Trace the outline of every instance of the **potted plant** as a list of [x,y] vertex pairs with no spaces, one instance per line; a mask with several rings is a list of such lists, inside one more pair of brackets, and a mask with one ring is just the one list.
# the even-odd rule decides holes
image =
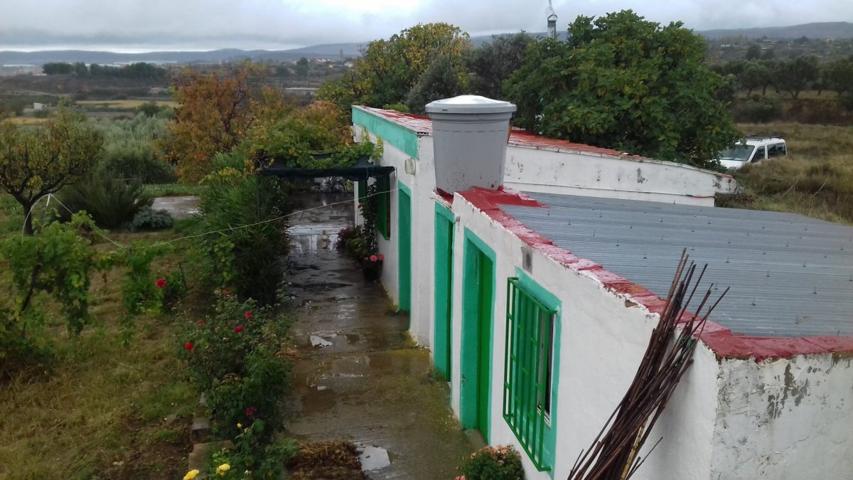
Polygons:
[[375,281],[380,278],[384,256],[381,254],[372,254],[363,258],[362,263],[362,269],[364,277],[367,281]]

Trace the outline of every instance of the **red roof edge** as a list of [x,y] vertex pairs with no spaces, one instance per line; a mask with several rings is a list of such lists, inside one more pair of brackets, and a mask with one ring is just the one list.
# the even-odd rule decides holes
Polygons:
[[[501,188],[497,190],[474,188],[458,193],[464,198],[519,238],[526,244],[566,267],[592,274],[610,291],[628,296],[630,300],[644,306],[652,313],[662,313],[666,301],[644,287],[606,269],[593,261],[576,256],[571,252],[554,244],[551,240],[531,229],[501,209],[501,205],[544,207],[541,203],[524,195]],[[714,352],[718,359],[754,359],[757,363],[764,360],[791,358],[798,355],[821,354],[853,354],[853,336],[779,337],[762,337],[736,334],[725,326],[709,320],[698,338]]]

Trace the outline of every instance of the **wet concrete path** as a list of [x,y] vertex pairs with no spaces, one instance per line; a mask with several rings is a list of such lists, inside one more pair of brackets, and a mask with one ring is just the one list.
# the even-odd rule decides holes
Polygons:
[[[290,231],[293,248],[290,257],[290,290],[300,305],[297,310],[293,333],[299,349],[299,359],[295,362],[293,374],[294,387],[293,416],[286,429],[297,438],[312,440],[345,439],[365,447],[375,446],[387,451],[390,465],[367,472],[372,479],[452,479],[457,473],[456,467],[472,448],[448,409],[448,386],[432,377],[429,352],[413,346],[406,333],[408,317],[393,313],[380,284],[365,282],[357,265],[334,250],[336,232],[349,222],[351,207],[320,209],[295,219]],[[383,450],[371,450],[372,460],[384,461]]]

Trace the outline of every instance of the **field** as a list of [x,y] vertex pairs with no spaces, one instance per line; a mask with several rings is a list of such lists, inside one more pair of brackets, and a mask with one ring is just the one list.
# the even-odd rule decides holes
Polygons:
[[74,103],[86,109],[102,109],[125,110],[133,110],[142,106],[148,103],[155,103],[157,106],[173,108],[177,107],[178,103],[170,100],[152,100],[129,99],[125,100],[79,100]]
[[795,212],[822,219],[853,224],[853,126],[836,126],[788,123],[771,123],[767,124],[742,124],[738,126],[745,135],[773,134],[782,136],[788,143],[789,154],[787,159],[769,161],[745,168],[734,175],[744,189],[744,193],[731,198],[721,199],[722,206]]

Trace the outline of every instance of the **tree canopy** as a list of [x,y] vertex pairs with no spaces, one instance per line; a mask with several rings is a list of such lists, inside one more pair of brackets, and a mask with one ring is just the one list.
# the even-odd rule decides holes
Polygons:
[[370,42],[361,57],[357,59],[352,70],[341,79],[324,84],[319,93],[320,98],[334,102],[346,110],[354,103],[378,107],[406,102],[410,93],[435,59],[442,58],[453,66],[453,71],[458,76],[456,83],[467,86],[467,74],[463,66],[464,54],[471,48],[468,35],[455,26],[444,23],[418,24],[389,38]]
[[595,18],[580,16],[569,27],[569,38],[565,41],[545,39],[532,44],[526,53],[524,62],[507,83],[507,94],[518,106],[516,123],[539,134],[619,149],[656,158],[683,162],[703,166],[709,165],[718,151],[732,143],[738,136],[724,102],[717,97],[718,91],[724,84],[723,79],[704,64],[704,41],[679,23],[662,26],[627,10]]
[[530,44],[534,42],[534,37],[522,32],[517,34],[496,36],[490,41],[472,50],[469,55],[466,62],[471,74],[471,91],[476,94],[492,98],[504,98],[503,82],[523,65],[525,53]]
[[29,234],[33,233],[32,216],[28,214],[35,203],[46,195],[55,193],[65,186],[79,179],[93,167],[102,147],[102,135],[79,116],[65,107],[59,109],[55,118],[49,120],[45,127],[19,127],[8,122],[0,123],[0,187],[12,196],[23,208],[25,217],[24,231]]

